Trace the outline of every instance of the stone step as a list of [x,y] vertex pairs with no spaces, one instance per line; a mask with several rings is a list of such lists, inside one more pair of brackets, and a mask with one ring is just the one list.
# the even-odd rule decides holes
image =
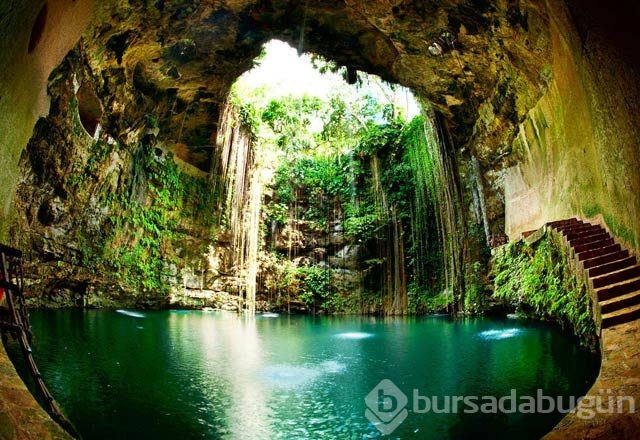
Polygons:
[[613,298],[605,300],[600,300],[600,306],[602,315],[604,315],[615,311],[634,306],[640,304],[640,290],[636,289],[623,295]]
[[559,229],[583,224],[582,220],[578,220],[577,218],[570,218],[570,219],[554,221],[547,223],[547,225],[555,229]]
[[547,222],[547,225],[554,226],[571,222],[575,222],[580,221],[575,217],[570,217],[572,218],[558,220]]
[[562,232],[565,237],[569,240],[583,236],[592,235],[599,232],[606,232],[601,226],[597,225],[592,225],[586,224],[581,226],[564,230]]
[[621,250],[620,244],[613,244],[606,246],[597,248],[589,250],[586,250],[577,254],[578,260],[581,261],[586,260],[616,252]]
[[605,231],[603,232],[598,232],[594,234],[590,235],[582,236],[577,237],[570,240],[567,240],[570,245],[575,247],[576,246],[587,244],[599,241],[605,239],[612,237]]
[[572,225],[568,225],[560,227],[554,228],[557,231],[563,234],[564,235],[570,231],[580,231],[582,227],[583,228],[591,225],[585,224],[574,224]]
[[640,304],[637,305],[618,310],[602,315],[602,328],[607,328],[611,327],[615,325],[623,324],[640,318]]
[[612,285],[598,289],[596,289],[596,295],[599,302],[606,301],[615,298],[620,297],[634,291],[640,290],[640,278],[633,278],[635,279],[628,280]]
[[589,259],[582,261],[583,267],[584,269],[588,269],[623,259],[629,257],[629,253],[628,250],[620,250],[609,254]]
[[595,228],[593,229],[589,229],[581,231],[564,234],[564,237],[567,242],[572,242],[578,239],[585,238],[594,235],[607,232],[601,228]]
[[624,258],[608,263],[593,267],[588,270],[588,277],[593,278],[603,275],[623,269],[628,267],[633,266],[637,263],[636,259],[633,255],[628,257]]
[[[615,240],[601,225],[586,223],[576,218],[547,222],[544,226],[552,228],[562,234],[565,243],[570,249],[572,255],[578,259],[586,271],[599,303],[602,316],[602,329],[640,319],[640,267],[637,263],[636,257],[629,255],[629,251],[622,248]],[[539,231],[525,231],[523,237],[530,236]]]
[[607,232],[603,229],[600,229],[596,230],[584,231],[580,233],[574,234],[568,236],[564,236],[565,241],[568,243],[574,243],[578,240],[585,239],[592,236],[602,234],[607,234]]
[[598,226],[587,222],[585,222],[579,221],[581,222],[569,223],[568,223],[559,227],[561,229],[565,231],[574,230],[579,230],[588,227]]
[[606,286],[611,285],[635,278],[640,277],[640,265],[629,267],[609,274],[598,277],[592,279],[592,283],[593,287],[597,289]]
[[575,254],[578,254],[587,251],[612,245],[614,242],[613,238],[609,237],[610,238],[605,238],[594,242],[573,246],[573,250]]

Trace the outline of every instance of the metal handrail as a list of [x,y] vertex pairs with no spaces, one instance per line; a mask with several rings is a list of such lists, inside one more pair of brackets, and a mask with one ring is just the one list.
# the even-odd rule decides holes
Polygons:
[[63,414],[53,396],[48,389],[33,357],[31,345],[33,336],[29,316],[24,297],[23,288],[22,252],[16,249],[0,244],[0,286],[3,290],[7,305],[6,314],[9,320],[2,320],[0,314],[0,331],[4,340],[10,333],[18,342],[38,392],[45,404],[45,409],[56,422],[71,435],[76,438],[80,438],[80,436],[70,421]]

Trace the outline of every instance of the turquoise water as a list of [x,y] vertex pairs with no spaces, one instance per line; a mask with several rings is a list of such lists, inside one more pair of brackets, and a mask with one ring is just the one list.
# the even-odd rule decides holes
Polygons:
[[406,418],[390,438],[538,438],[561,420],[563,414],[477,413],[419,413],[413,410],[412,390],[417,388],[419,396],[435,396],[441,409],[444,396],[508,396],[513,388],[518,394],[535,396],[539,388],[548,396],[583,396],[597,375],[598,359],[578,349],[576,341],[553,327],[514,320],[477,319],[454,321],[446,317],[400,318],[282,316],[270,314],[249,319],[230,314],[194,311],[162,311],[158,312],[77,310],[32,311],[35,357],[52,392],[85,439],[316,439],[356,439],[381,437],[379,430],[365,417],[365,397],[382,379],[390,379],[408,398]]

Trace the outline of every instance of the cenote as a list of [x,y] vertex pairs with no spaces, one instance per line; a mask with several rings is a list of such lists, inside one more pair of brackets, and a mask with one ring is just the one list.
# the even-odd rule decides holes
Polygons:
[[[389,437],[407,439],[554,438],[638,438],[640,389],[637,340],[640,333],[640,55],[634,30],[640,20],[638,1],[344,0],[238,0],[228,1],[40,0],[0,2],[0,169],[0,330],[22,382],[0,346],[0,439],[71,438],[67,416],[84,439],[356,439],[384,437],[392,421],[403,419]],[[566,409],[593,386],[593,394],[622,397],[616,411],[601,411],[589,420],[544,408],[526,414],[518,399],[505,411],[486,400],[543,396]],[[487,403],[478,412],[466,402]],[[512,313],[528,319],[496,319]]]
[[[564,414],[478,413],[412,413],[412,389],[418,389],[420,396],[508,396],[513,388],[519,396],[535,396],[538,388],[547,396],[583,396],[598,373],[599,359],[580,349],[575,339],[553,326],[516,319],[495,320],[484,318],[454,320],[444,315],[412,318],[322,317],[264,314],[249,318],[230,313],[193,311],[33,310],[34,351],[44,377],[62,407],[85,439],[146,438],[160,439],[233,438],[299,438],[379,438],[381,434],[365,417],[365,397],[383,378],[393,381],[409,398],[409,412],[405,421],[393,432],[393,438],[538,438],[553,428]],[[16,347],[9,346],[14,362],[21,367]]]

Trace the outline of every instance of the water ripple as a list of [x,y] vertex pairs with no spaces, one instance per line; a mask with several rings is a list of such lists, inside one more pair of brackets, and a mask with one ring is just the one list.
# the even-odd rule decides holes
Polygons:
[[117,309],[116,312],[127,316],[138,318],[143,318],[146,316],[140,313],[126,310],[122,309]]
[[493,330],[487,330],[479,333],[480,337],[487,340],[498,340],[510,338],[517,336],[522,333],[522,329],[516,328],[507,328],[509,329]]
[[334,336],[340,339],[354,339],[352,340],[364,339],[369,338],[374,336],[374,334],[372,333],[360,332],[345,332],[337,334]]

